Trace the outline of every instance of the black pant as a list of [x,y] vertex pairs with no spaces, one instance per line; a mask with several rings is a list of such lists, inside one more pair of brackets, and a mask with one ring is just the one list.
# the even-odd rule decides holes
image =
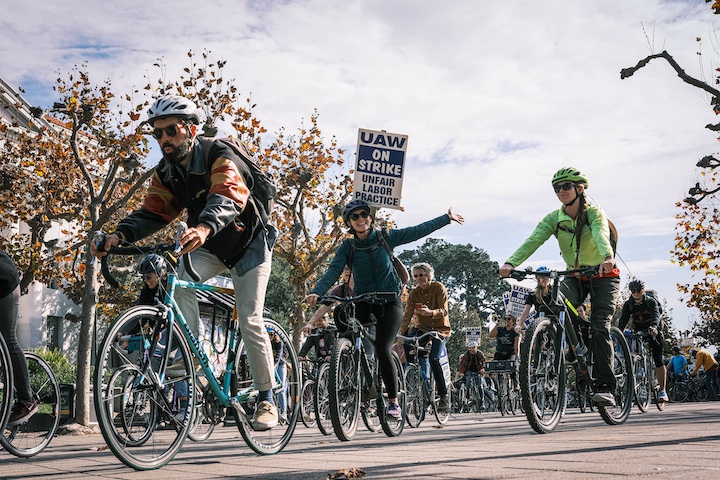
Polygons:
[[356,315],[361,322],[368,323],[372,312],[377,319],[377,325],[375,347],[381,376],[385,384],[389,398],[397,398],[397,379],[391,356],[392,348],[401,323],[404,310],[402,302],[398,296],[384,304],[370,304],[359,301],[356,305]]
[[14,380],[14,384],[17,394],[17,399],[29,404],[33,399],[33,395],[30,385],[28,369],[24,353],[18,342],[16,332],[18,314],[19,300],[20,296],[18,287],[10,294],[0,299],[0,332],[3,336],[9,349],[13,372]]

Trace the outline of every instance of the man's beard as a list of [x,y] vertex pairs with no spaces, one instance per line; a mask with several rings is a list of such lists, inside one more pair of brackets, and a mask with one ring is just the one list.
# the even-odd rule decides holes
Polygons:
[[[192,139],[188,136],[186,136],[182,143],[177,147],[169,143],[169,142],[163,145],[163,152],[164,158],[167,163],[175,165],[179,165],[188,155],[191,149]],[[165,147],[171,147],[173,151],[169,152],[165,151]]]

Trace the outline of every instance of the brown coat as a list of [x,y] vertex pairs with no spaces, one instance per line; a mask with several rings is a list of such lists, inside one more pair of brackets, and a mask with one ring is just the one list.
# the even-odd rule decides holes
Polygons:
[[416,327],[425,332],[434,330],[448,337],[451,331],[450,322],[448,314],[448,297],[446,289],[442,283],[433,281],[426,290],[416,287],[410,291],[405,307],[402,323],[399,332],[405,332],[415,312],[415,304],[418,303],[425,305],[434,312],[432,316],[417,315],[417,322]]

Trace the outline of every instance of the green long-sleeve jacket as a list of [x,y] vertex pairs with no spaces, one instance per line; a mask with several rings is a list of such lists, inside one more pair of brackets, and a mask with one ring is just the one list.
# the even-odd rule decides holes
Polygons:
[[576,221],[566,214],[564,204],[560,209],[550,213],[540,222],[527,240],[508,258],[507,262],[515,267],[519,266],[553,235],[556,235],[563,259],[569,269],[575,268],[576,254],[579,266],[596,266],[602,263],[608,256],[613,256],[613,252],[610,242],[610,234],[608,220],[603,210],[597,205],[589,203],[586,207],[588,216],[588,223],[582,229],[579,252],[577,252],[577,244],[574,232],[576,225]]

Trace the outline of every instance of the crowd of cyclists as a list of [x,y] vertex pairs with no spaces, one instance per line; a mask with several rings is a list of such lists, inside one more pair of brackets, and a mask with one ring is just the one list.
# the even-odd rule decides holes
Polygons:
[[[520,390],[517,368],[526,321],[533,311],[537,315],[551,315],[551,279],[539,274],[535,291],[529,295],[519,318],[507,311],[487,333],[496,340],[492,360],[473,339],[455,365],[454,382],[442,360],[447,357],[446,341],[453,332],[446,287],[435,279],[433,266],[421,261],[410,268],[416,285],[408,292],[393,262],[392,249],[418,240],[454,222],[462,225],[464,218],[450,208],[447,212],[416,226],[381,231],[374,226],[374,209],[366,201],[355,199],[342,207],[342,218],[349,235],[336,250],[325,271],[305,299],[309,308],[316,309],[302,330],[307,336],[299,352],[299,360],[331,361],[336,338],[347,334],[343,309],[335,308],[327,296],[346,297],[375,292],[374,301],[355,303],[356,318],[372,328],[373,345],[368,345],[369,354],[376,358],[388,401],[384,416],[401,423],[404,415],[398,396],[399,375],[392,358],[396,353],[407,361],[416,356],[426,381],[436,378],[437,412],[462,411],[469,404],[453,400],[453,393],[473,390],[482,396],[474,411],[494,411],[500,393],[497,377],[488,371],[489,362],[509,375],[511,390]],[[249,366],[260,394],[252,428],[268,431],[283,421],[288,398],[273,395],[274,379],[282,353],[263,328],[262,315],[276,229],[253,207],[249,177],[232,149],[196,138],[203,112],[187,98],[170,95],[159,98],[150,108],[147,122],[164,153],[140,209],[120,221],[115,231],[90,247],[93,255],[102,256],[113,247],[137,241],[166,226],[186,209],[190,226],[181,235],[182,254],[189,254],[203,281],[228,271],[235,286],[237,311]],[[595,356],[592,403],[610,407],[616,404],[610,328],[620,289],[620,271],[617,266],[609,221],[602,208],[587,196],[588,178],[575,167],[558,169],[550,183],[561,206],[545,216],[526,240],[499,268],[500,277],[508,277],[553,235],[557,240],[563,261],[569,270],[594,266],[595,274],[585,276],[567,275],[560,282],[560,291],[583,319],[588,311],[590,347]],[[629,283],[630,297],[622,309],[618,327],[646,333],[659,383],[658,402],[669,402],[667,378],[683,381],[703,370],[708,399],[716,400],[718,395],[717,362],[705,349],[692,349],[693,369],[677,345],[666,368],[658,301],[646,294],[643,282],[635,279]],[[145,283],[137,304],[155,304],[163,295],[163,281],[167,268],[162,257],[153,255],[142,260],[139,270]],[[180,289],[177,302],[197,333],[199,312],[194,292]],[[22,422],[35,412],[20,388],[11,422]],[[396,336],[417,337],[432,331],[425,354],[415,351]],[[18,284],[16,279],[0,292],[8,306],[17,301],[9,295]],[[12,343],[13,318],[2,318],[3,333]],[[572,367],[578,353],[572,345],[564,352],[567,365]],[[19,388],[23,385],[22,363],[12,356]],[[179,278],[191,280],[184,263],[178,265]],[[186,396],[179,392],[179,402],[187,402]],[[548,271],[542,266],[537,273]]]

